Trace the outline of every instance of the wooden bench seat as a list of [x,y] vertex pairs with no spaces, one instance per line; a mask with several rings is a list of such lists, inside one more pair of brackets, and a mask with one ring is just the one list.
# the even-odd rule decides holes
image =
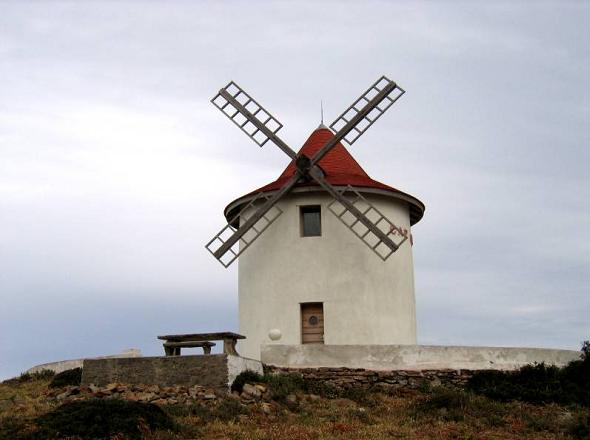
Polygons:
[[202,342],[193,341],[177,342],[171,342],[173,341],[163,343],[164,348],[166,356],[177,356],[181,355],[181,348],[193,348],[198,347],[203,348],[204,355],[209,355],[211,352],[211,348],[217,344],[208,341]]

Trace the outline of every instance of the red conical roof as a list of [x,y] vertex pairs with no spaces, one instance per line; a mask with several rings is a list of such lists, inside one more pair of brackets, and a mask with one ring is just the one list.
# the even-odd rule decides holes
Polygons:
[[[417,199],[392,187],[372,179],[363,169],[343,145],[339,142],[320,160],[318,164],[323,171],[327,181],[334,186],[343,186],[350,185],[362,192],[362,189],[368,189],[384,191],[400,198],[405,199],[410,203],[412,224],[420,220],[424,211],[424,205]],[[258,193],[278,190],[296,173],[296,167],[294,161],[292,161],[281,174],[278,179],[230,203],[225,211],[228,218],[241,203],[235,204],[243,199],[248,199]],[[299,153],[311,158],[334,136],[333,132],[321,124],[310,136],[299,151]],[[297,187],[308,187],[319,186],[315,181],[297,183]]]
[[[346,185],[380,189],[392,191],[397,191],[396,189],[371,179],[368,175],[343,145],[340,142],[320,160],[319,165],[324,172],[326,180],[333,185],[341,186]],[[330,129],[321,126],[313,132],[298,153],[303,154],[311,159],[334,135]],[[270,191],[278,189],[292,177],[296,171],[295,163],[292,161],[282,173],[277,180],[258,189],[252,192],[256,193]],[[315,182],[311,182],[299,184],[307,186],[312,185],[318,186]]]

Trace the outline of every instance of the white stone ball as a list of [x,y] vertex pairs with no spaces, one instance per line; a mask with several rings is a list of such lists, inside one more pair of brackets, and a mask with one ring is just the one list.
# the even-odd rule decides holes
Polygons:
[[279,340],[282,336],[282,332],[278,329],[274,328],[276,329],[271,329],[268,334],[269,338],[274,341],[275,341]]

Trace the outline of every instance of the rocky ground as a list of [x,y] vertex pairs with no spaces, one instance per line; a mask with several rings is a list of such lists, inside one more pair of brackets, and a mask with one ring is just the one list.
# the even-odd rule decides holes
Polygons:
[[[49,415],[76,402],[133,402],[160,411],[174,423],[164,429],[152,427],[140,417],[135,421],[134,430],[124,433],[112,432],[107,438],[119,440],[128,438],[163,439],[287,439],[291,440],[320,439],[590,439],[588,409],[563,407],[555,405],[537,406],[519,403],[498,403],[462,391],[445,389],[399,390],[392,392],[351,391],[342,395],[332,396],[304,392],[288,383],[245,383],[242,390],[231,393],[200,387],[168,387],[110,384],[104,387],[84,386],[48,387],[49,379],[31,379],[0,384],[0,439],[21,439],[53,438],[39,436],[40,428]],[[84,436],[66,436],[53,433],[54,438],[89,438]],[[108,423],[107,417],[101,423]]]
[[68,386],[61,388],[48,389],[42,393],[49,401],[54,400],[58,402],[72,401],[96,398],[102,398],[113,399],[118,398],[126,400],[144,402],[149,402],[159,405],[168,405],[185,404],[201,402],[205,403],[211,400],[215,400],[227,393],[221,393],[214,390],[198,386],[188,387],[162,387],[155,385],[128,385],[116,383],[112,383],[104,387],[99,387],[94,385],[84,386]]

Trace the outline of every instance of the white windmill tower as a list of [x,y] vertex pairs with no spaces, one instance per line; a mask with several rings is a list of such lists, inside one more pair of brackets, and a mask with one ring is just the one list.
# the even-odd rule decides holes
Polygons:
[[240,332],[248,338],[240,344],[240,352],[247,357],[259,359],[261,344],[416,344],[416,328],[411,226],[421,220],[425,205],[413,196],[371,179],[340,142],[352,144],[405,92],[394,82],[382,76],[327,128],[322,125],[315,130],[297,154],[276,135],[282,124],[232,81],[211,101],[261,147],[270,140],[291,158],[291,162],[277,180],[231,202],[224,210],[228,223],[205,247],[226,267],[247,249],[239,262],[239,310]]

